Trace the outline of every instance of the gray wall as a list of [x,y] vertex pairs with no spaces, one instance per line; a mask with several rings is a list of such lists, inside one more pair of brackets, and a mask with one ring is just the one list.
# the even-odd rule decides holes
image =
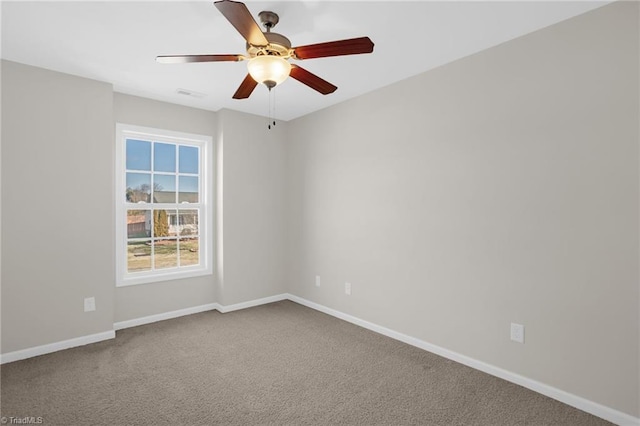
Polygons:
[[284,167],[285,151],[284,133],[287,123],[281,123],[271,131],[265,130],[266,122],[264,118],[226,110],[215,113],[116,93],[114,99],[115,121],[119,122],[213,136],[217,144],[215,161],[217,169],[216,198],[217,202],[216,269],[214,276],[210,276],[117,288],[116,293],[116,322],[213,302],[229,305],[283,293],[285,289],[284,269],[286,205],[284,201],[285,175]]
[[[128,320],[216,302],[217,300],[215,274],[192,278],[120,287],[116,288],[115,317],[116,322]],[[212,136],[215,145],[217,132],[216,113],[118,93],[114,93],[113,114],[115,122],[157,128],[174,131]],[[216,212],[211,211],[213,221]]]
[[[284,199],[285,177],[285,122],[271,132],[264,130],[265,118],[227,111],[218,113],[180,106],[112,92],[112,85],[2,60],[2,215],[2,354],[114,329],[113,323],[216,302],[230,305],[285,292],[284,265],[286,206]],[[220,178],[217,200],[227,219],[217,218],[221,235],[227,235],[229,239],[218,241],[219,255],[216,275],[116,288],[114,270],[114,128],[116,122],[208,135],[220,141],[217,149]],[[83,298],[96,296],[97,311],[83,313]]]
[[288,123],[280,122],[269,131],[265,118],[227,110],[220,111],[221,141],[223,154],[222,193],[222,204],[224,231],[219,243],[222,247],[219,253],[223,260],[223,269],[220,273],[220,304],[227,305],[279,294],[286,291],[285,271],[286,219],[287,208],[285,198],[286,173],[285,168],[286,148],[285,137]]
[[[639,412],[638,211],[638,3],[616,3],[374,92],[289,123],[290,291],[296,295],[488,363],[636,416]],[[509,341],[510,321],[526,325],[525,345]],[[352,283],[352,296],[344,295],[344,282]],[[314,275],[321,275],[322,285],[315,288]]]
[[[111,330],[113,322],[214,302],[227,305],[289,292],[639,417],[638,242],[638,4],[616,3],[345,103],[265,131],[266,119],[226,110],[214,113],[114,93],[108,84],[2,61],[2,353]],[[215,136],[218,156],[217,268],[216,276],[115,289],[113,182],[115,121]],[[526,325],[526,343],[522,346],[507,339],[510,321]],[[84,314],[82,300],[95,295],[98,311]],[[353,283],[353,296],[344,296],[344,281]],[[314,287],[314,275],[321,275],[322,287]]]
[[[113,326],[114,279],[113,156],[112,87],[108,84],[8,62],[2,61],[2,261],[2,353],[112,330]],[[96,296],[96,312],[84,313],[84,297]]]

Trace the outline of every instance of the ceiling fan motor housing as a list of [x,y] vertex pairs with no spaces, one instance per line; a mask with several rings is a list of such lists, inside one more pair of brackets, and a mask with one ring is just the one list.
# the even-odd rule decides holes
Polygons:
[[261,55],[271,55],[286,58],[290,57],[291,45],[290,40],[281,34],[270,32],[265,32],[263,33],[269,44],[265,47],[254,46],[248,43],[247,44],[247,55],[251,58]]

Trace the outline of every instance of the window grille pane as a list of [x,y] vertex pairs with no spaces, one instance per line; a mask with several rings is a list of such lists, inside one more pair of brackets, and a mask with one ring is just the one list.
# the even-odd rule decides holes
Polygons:
[[177,213],[175,210],[158,209],[153,211],[153,237],[160,238],[164,237],[177,236],[177,228],[175,224],[176,223]]
[[180,238],[180,266],[191,266],[199,264],[199,238]]
[[137,241],[133,242],[129,241],[127,247],[127,271],[132,272],[147,271],[151,270],[151,241]]
[[184,173],[199,174],[199,148],[190,146],[179,146],[179,172]]
[[179,176],[179,186],[178,203],[199,203],[198,182],[198,177],[188,176]]
[[199,223],[198,210],[194,209],[179,209],[179,224],[177,228],[178,235],[183,236],[198,236],[199,232]]
[[153,203],[176,203],[176,175],[162,175],[154,174],[154,188]]
[[151,186],[151,174],[135,173],[126,173],[126,201],[131,203],[146,202],[150,202]]
[[166,240],[154,240],[154,259],[155,269],[160,269],[173,268],[178,266],[177,241],[176,239],[170,239]]
[[170,144],[159,143],[155,142],[154,145],[154,171],[169,172],[176,172],[176,145]]
[[151,143],[147,141],[136,140],[132,139],[126,139],[126,169],[131,170],[151,171]]
[[127,210],[127,238],[142,238],[151,236],[151,210]]

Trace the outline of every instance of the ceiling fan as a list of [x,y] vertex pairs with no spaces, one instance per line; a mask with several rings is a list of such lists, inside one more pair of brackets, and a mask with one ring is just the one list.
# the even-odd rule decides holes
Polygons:
[[246,54],[214,54],[157,56],[156,60],[161,63],[220,62],[239,61],[248,60],[248,73],[233,96],[234,99],[247,99],[259,83],[265,84],[270,90],[290,76],[324,95],[333,93],[337,87],[299,66],[289,63],[289,59],[299,60],[346,55],[372,53],[374,44],[368,37],[364,37],[293,47],[287,37],[270,31],[279,21],[278,15],[270,11],[261,11],[258,16],[266,29],[263,33],[244,3],[228,0],[214,1],[215,6],[246,40]]

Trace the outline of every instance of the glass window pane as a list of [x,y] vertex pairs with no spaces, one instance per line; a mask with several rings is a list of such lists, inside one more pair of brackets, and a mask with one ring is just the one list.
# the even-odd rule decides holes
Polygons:
[[199,178],[194,176],[179,176],[179,186],[178,203],[199,203],[198,182]]
[[199,174],[199,148],[190,146],[179,146],[179,173],[186,173]]
[[199,230],[199,223],[198,210],[194,209],[179,209],[179,221],[177,229],[180,236],[198,236]]
[[142,238],[151,236],[151,210],[127,210],[127,238]]
[[154,174],[154,190],[153,201],[156,203],[176,203],[176,175],[162,175]]
[[199,264],[199,238],[180,238],[180,266],[190,266]]
[[138,170],[151,171],[151,143],[147,141],[136,140],[132,139],[126,139],[126,168],[129,170]]
[[169,210],[159,209],[153,211],[153,237],[165,237],[176,236],[177,232],[177,212],[174,210]]
[[176,162],[176,145],[172,144],[158,143],[154,143],[154,171],[171,172],[175,172]]
[[126,173],[126,201],[131,203],[150,202],[151,174],[135,173]]
[[151,241],[135,241],[133,242],[129,241],[127,247],[127,268],[128,272],[147,271],[151,269]]
[[178,266],[177,243],[177,239],[170,239],[166,240],[154,240],[154,261],[155,269],[173,268]]

